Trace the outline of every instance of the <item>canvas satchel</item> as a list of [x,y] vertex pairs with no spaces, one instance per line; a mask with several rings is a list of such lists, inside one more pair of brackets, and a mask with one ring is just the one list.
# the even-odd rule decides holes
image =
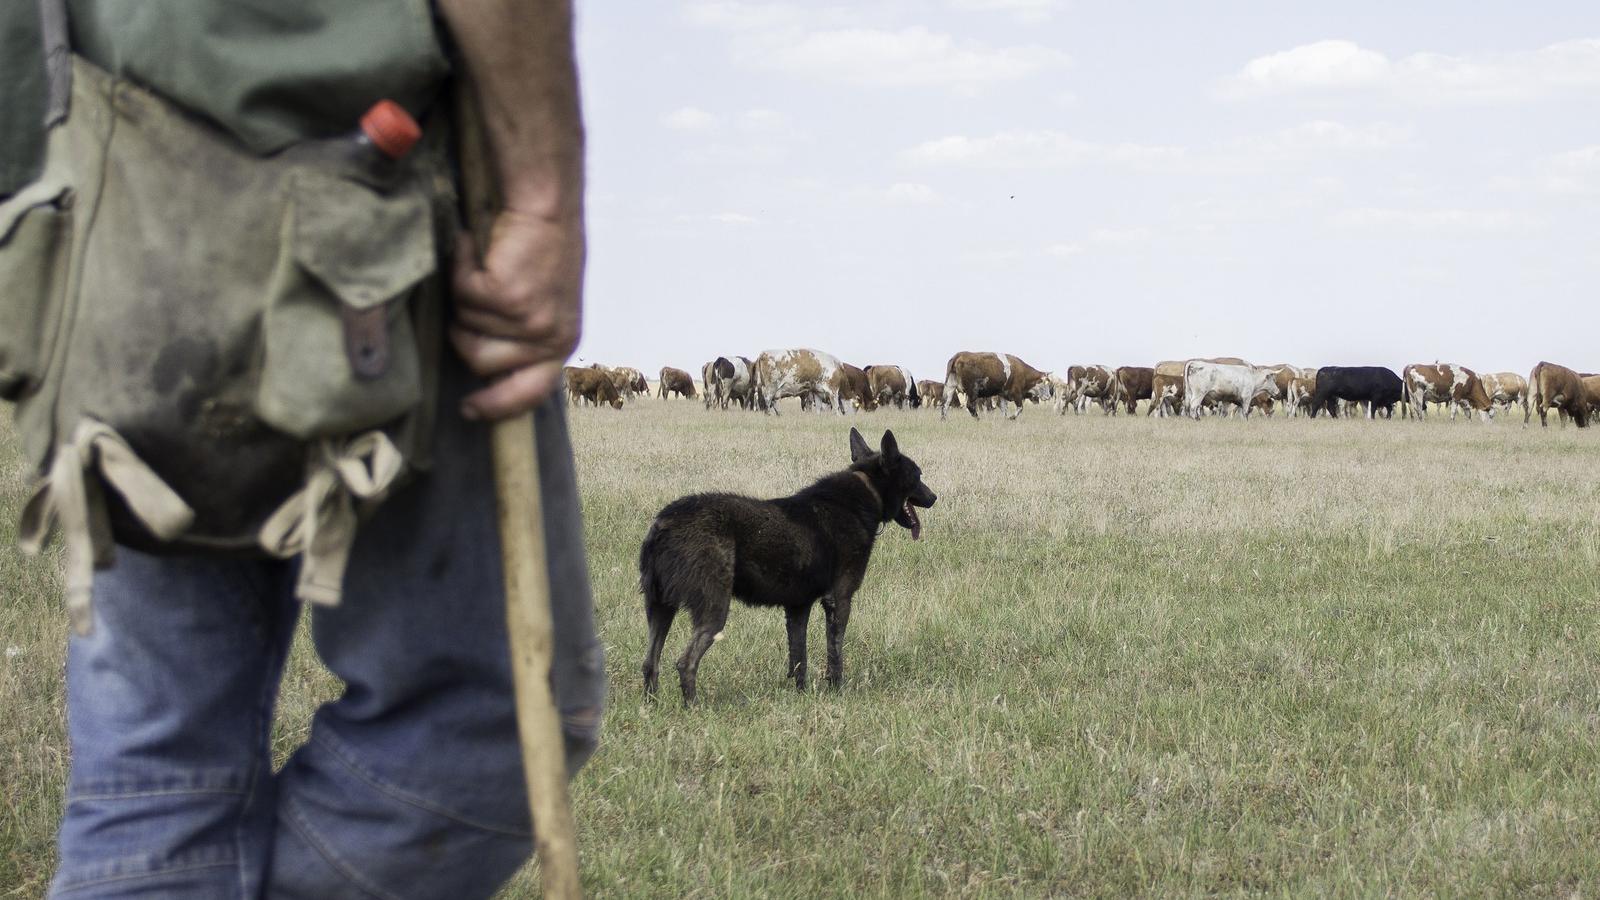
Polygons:
[[299,596],[315,602],[338,603],[344,565],[358,522],[408,471],[426,466],[442,327],[441,249],[451,245],[455,206],[444,123],[424,123],[424,138],[400,161],[380,160],[350,140],[302,142],[266,158],[252,154],[226,132],[147,91],[74,59],[70,113],[50,133],[42,177],[0,206],[0,397],[16,402],[16,426],[38,481],[19,528],[23,549],[37,551],[54,528],[65,538],[68,609],[75,629],[88,629],[93,567],[110,564],[114,542],[149,550],[301,557]]

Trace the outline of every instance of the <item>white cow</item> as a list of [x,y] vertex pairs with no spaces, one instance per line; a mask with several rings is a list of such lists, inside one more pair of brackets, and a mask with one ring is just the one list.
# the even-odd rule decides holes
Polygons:
[[1185,365],[1184,384],[1184,413],[1198,420],[1207,400],[1218,403],[1231,402],[1243,409],[1243,415],[1248,419],[1252,399],[1259,393],[1264,393],[1276,400],[1277,393],[1271,369],[1246,365],[1221,364],[1192,359]]

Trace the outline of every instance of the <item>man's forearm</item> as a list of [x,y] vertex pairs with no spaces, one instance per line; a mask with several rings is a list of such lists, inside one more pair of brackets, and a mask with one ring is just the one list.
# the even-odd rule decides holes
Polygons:
[[571,0],[438,0],[438,4],[476,88],[505,208],[551,220],[569,219],[582,214],[584,140],[573,38]]

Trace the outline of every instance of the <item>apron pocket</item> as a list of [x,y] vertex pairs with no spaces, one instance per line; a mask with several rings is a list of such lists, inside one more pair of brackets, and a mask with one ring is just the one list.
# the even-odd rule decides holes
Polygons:
[[293,173],[279,259],[269,292],[263,324],[263,360],[256,414],[275,428],[302,439],[346,434],[382,425],[416,409],[422,398],[420,363],[410,301],[437,266],[430,202],[424,191],[406,183],[387,193],[346,177],[307,168]]
[[0,206],[0,399],[15,401],[35,391],[44,375],[61,312],[61,298],[65,289],[72,230],[71,192],[64,184],[36,182]]

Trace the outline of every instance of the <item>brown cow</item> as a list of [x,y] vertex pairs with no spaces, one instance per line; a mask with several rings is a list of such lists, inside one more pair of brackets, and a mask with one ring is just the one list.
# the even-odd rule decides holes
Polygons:
[[1494,411],[1489,396],[1477,374],[1469,368],[1449,363],[1414,364],[1404,367],[1402,378],[1402,418],[1413,413],[1418,420],[1425,418],[1427,401],[1449,405],[1453,421],[1459,407],[1478,412],[1483,421],[1490,421]]
[[[1533,406],[1540,416],[1542,428],[1548,426],[1547,411],[1554,406],[1560,414],[1563,427],[1569,415],[1581,429],[1587,427],[1589,422],[1590,403],[1584,383],[1577,372],[1560,365],[1542,361],[1534,368],[1528,379],[1528,384]],[[1532,415],[1525,414],[1525,426]]]
[[596,405],[608,404],[617,409],[622,409],[623,403],[610,376],[610,371],[599,368],[564,367],[563,374],[566,380],[570,403],[575,406],[581,406],[583,401],[588,401]]
[[1124,366],[1116,369],[1116,378],[1120,384],[1124,402],[1129,415],[1134,415],[1138,400],[1147,400],[1152,398],[1153,380],[1156,371],[1151,367],[1142,367]]
[[1029,399],[1040,400],[1050,397],[1050,386],[1045,374],[1016,357],[1008,354],[963,351],[954,355],[947,364],[947,375],[941,399],[941,419],[945,418],[949,405],[959,391],[968,397],[968,410],[974,419],[978,418],[977,405],[984,398],[995,397],[1000,399],[1002,415],[1007,402],[1017,404],[1017,413],[1008,417],[1014,419],[1020,416],[1024,402]]
[[871,390],[868,376],[864,370],[850,364],[841,362],[839,368],[833,375],[830,386],[841,408],[850,401],[855,401],[862,410],[868,411],[876,409],[877,403]]
[[[932,380],[917,381],[917,389],[922,405],[931,409],[938,406],[943,392],[943,383]],[[959,408],[959,398],[952,402]]]
[[696,397],[696,392],[693,380],[689,373],[683,370],[672,367],[664,367],[660,370],[659,379],[658,396],[663,399],[668,399],[668,394],[675,393],[686,399],[692,399]]
[[913,408],[921,406],[921,399],[917,391],[917,385],[907,368],[901,366],[887,365],[873,365],[865,368],[868,378],[870,392],[877,406],[892,404],[903,410],[908,404]]
[[1151,405],[1146,414],[1161,417],[1179,414],[1183,401],[1184,377],[1186,363],[1182,361],[1162,361],[1154,369],[1151,387]]
[[1600,374],[1580,375],[1580,379],[1583,384],[1591,416],[1600,412]]

